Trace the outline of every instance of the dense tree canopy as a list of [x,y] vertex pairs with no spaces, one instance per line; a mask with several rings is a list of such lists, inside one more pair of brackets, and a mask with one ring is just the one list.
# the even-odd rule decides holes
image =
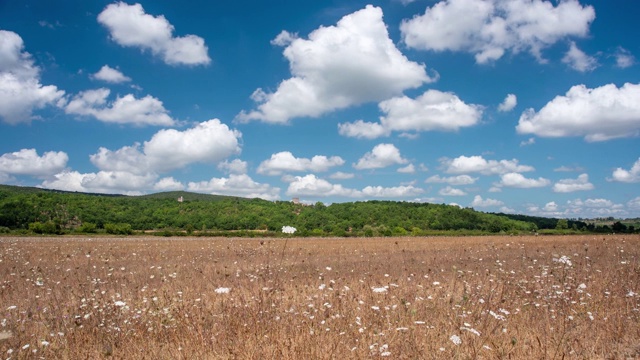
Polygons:
[[[251,199],[180,192],[172,192],[141,196],[121,196],[75,193],[6,186],[0,186],[0,226],[12,230],[28,230],[38,233],[60,233],[74,231],[89,233],[99,231],[115,234],[129,234],[135,231],[163,230],[195,232],[254,231],[278,232],[284,226],[292,226],[298,229],[296,235],[371,236],[391,236],[416,235],[440,231],[468,231],[482,233],[521,233],[535,231],[550,219],[482,213],[469,208],[438,204],[386,201],[370,201],[345,203],[305,205],[284,201],[273,202],[260,199]],[[553,226],[558,225],[558,219],[552,219]]]

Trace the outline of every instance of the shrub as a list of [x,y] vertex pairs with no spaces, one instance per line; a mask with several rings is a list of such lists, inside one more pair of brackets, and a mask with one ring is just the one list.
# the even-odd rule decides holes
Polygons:
[[104,224],[104,228],[107,234],[122,235],[128,235],[133,234],[133,231],[131,225],[127,223],[120,223],[116,224],[110,223]]

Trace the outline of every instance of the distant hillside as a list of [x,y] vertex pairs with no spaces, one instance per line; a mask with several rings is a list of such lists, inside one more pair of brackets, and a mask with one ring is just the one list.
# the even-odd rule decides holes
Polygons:
[[536,219],[516,218],[512,216],[482,213],[471,209],[448,205],[389,201],[365,201],[333,204],[329,206],[320,203],[310,206],[284,201],[271,202],[266,200],[202,194],[179,191],[136,196],[88,194],[9,186],[0,186],[0,227],[13,231],[51,232],[56,233],[103,231],[120,231],[126,233],[151,230],[199,232],[234,231],[264,231],[277,233],[284,225],[298,228],[297,235],[369,236],[418,235],[444,231],[462,231],[478,233],[525,233],[537,230]]
[[163,192],[145,195],[137,196],[138,198],[147,199],[171,199],[176,200],[179,198],[183,198],[184,201],[219,201],[232,199],[245,200],[249,200],[249,199],[237,197],[221,195],[213,195],[209,194],[195,193],[183,191],[172,191],[168,192]]

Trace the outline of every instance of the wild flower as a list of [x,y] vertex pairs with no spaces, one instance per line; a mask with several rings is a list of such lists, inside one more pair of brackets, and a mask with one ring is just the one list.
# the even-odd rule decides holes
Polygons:
[[373,290],[374,293],[384,293],[388,291],[387,287],[374,287]]
[[461,345],[462,341],[460,337],[459,336],[454,334],[449,339],[457,346]]
[[496,319],[501,321],[505,321],[507,319],[502,315],[500,315],[490,310],[489,313],[491,315]]
[[565,255],[564,255],[559,258],[552,258],[553,262],[558,262],[556,263],[564,264],[568,266],[572,266],[572,262],[571,262],[570,258]]
[[480,336],[480,332],[477,330],[473,328],[467,327],[461,327],[460,330],[464,330],[472,333],[476,335],[476,336]]
[[119,300],[114,302],[114,305],[118,307],[122,307],[126,306],[126,303],[123,301],[122,301]]
[[219,287],[214,290],[216,294],[225,294],[229,293],[231,289],[226,287]]

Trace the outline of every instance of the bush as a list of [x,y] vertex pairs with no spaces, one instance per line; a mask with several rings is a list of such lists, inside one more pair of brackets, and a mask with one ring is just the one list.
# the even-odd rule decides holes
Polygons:
[[79,232],[84,233],[96,233],[97,231],[97,225],[94,223],[88,222],[84,222],[78,229]]
[[0,226],[0,234],[6,234],[10,233],[10,229],[9,228],[4,226]]
[[37,234],[61,234],[61,230],[59,226],[52,221],[48,221],[44,223],[40,222],[29,223],[29,230]]
[[126,223],[121,223],[115,224],[109,223],[104,225],[104,228],[107,234],[122,235],[128,235],[133,234],[133,230],[130,224]]

